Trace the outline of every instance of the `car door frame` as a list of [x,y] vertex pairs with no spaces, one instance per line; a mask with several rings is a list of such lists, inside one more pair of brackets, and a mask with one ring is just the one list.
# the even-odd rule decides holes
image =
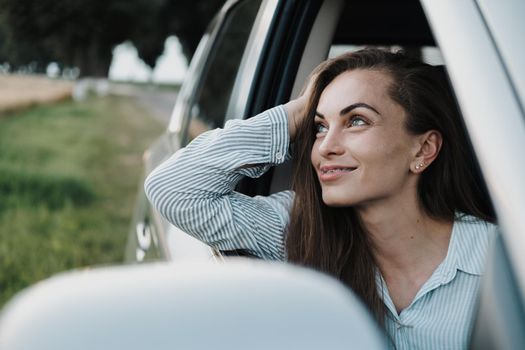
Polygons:
[[[471,346],[476,349],[505,348],[525,348],[525,310],[524,306],[525,274],[525,255],[521,252],[525,244],[523,212],[525,208],[525,187],[522,182],[525,177],[525,163],[520,161],[520,150],[525,149],[525,98],[523,80],[516,73],[524,70],[525,51],[511,47],[512,36],[522,38],[525,34],[525,26],[510,9],[513,2],[497,3],[492,0],[468,0],[463,1],[445,0],[439,3],[431,0],[421,0],[422,4],[446,63],[449,74],[463,117],[497,213],[500,234],[496,240],[487,260],[487,270],[482,281],[480,300]],[[511,25],[516,32],[506,36],[498,36],[499,29]],[[522,46],[517,40],[513,44]]]

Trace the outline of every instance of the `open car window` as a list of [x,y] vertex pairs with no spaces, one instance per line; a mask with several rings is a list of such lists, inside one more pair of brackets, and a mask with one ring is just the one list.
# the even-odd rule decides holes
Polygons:
[[[523,119],[523,101],[519,101],[520,91],[514,73],[520,71],[516,66],[517,61],[508,56],[514,49],[507,52],[497,51],[510,46],[507,39],[500,46],[488,32],[487,22],[493,27],[496,21],[483,16],[482,10],[491,8],[488,0],[481,1],[481,12],[475,1],[455,2],[447,0],[447,7],[427,1],[425,11],[419,1],[394,2],[375,0],[365,2],[328,0],[322,5],[305,40],[304,51],[296,69],[295,82],[289,96],[297,96],[309,72],[325,58],[366,46],[377,46],[395,49],[402,48],[411,55],[416,56],[433,65],[445,65],[451,85],[464,118],[469,137],[484,177],[489,185],[489,192],[495,201],[498,217],[502,216],[507,227],[500,227],[501,236],[492,249],[487,263],[489,267],[483,281],[481,300],[472,344],[484,344],[484,348],[522,348],[524,343],[522,333],[515,330],[525,328],[522,288],[524,284],[522,276],[525,269],[523,254],[519,255],[516,243],[522,241],[524,225],[519,213],[520,207],[523,211],[525,195],[511,201],[516,212],[508,213],[500,210],[508,207],[512,189],[500,190],[513,182],[517,194],[523,193],[523,186],[516,176],[521,170],[514,172],[512,164],[522,157],[513,150],[510,140],[516,145],[525,143]],[[257,181],[268,184],[259,187],[257,194],[267,194],[289,189],[293,164],[289,162],[275,168],[267,177]],[[499,144],[508,145],[504,155],[508,162],[506,167],[496,155]],[[509,125],[501,128],[506,113],[497,112],[497,105],[508,107]],[[496,182],[507,176],[510,182],[501,186]],[[337,18],[338,23],[333,29],[325,24]],[[497,136],[498,142],[491,140],[491,130]],[[518,327],[505,327],[506,322],[512,322]],[[430,19],[428,15],[435,12],[439,15]],[[491,103],[490,113],[483,107]],[[506,292],[498,294],[499,288],[506,288]],[[498,115],[498,123],[494,123],[494,115]],[[514,153],[514,161],[506,157]],[[493,165],[496,160],[499,166],[495,170]],[[456,25],[450,25],[450,20],[454,20]],[[495,312],[494,305],[501,306]],[[484,340],[489,335],[491,342]],[[504,174],[505,170],[514,174]],[[509,61],[512,65],[505,67]],[[452,18],[446,18],[452,13]]]

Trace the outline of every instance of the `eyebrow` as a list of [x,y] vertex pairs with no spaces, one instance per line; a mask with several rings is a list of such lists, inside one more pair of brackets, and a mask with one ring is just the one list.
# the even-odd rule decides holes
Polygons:
[[[351,111],[356,108],[360,108],[360,107],[369,109],[376,113],[376,114],[381,115],[376,109],[369,105],[365,103],[359,102],[360,103],[355,103],[348,106],[342,109],[339,113],[340,117],[345,115]],[[323,119],[325,119],[324,115],[317,111],[314,113],[319,117]]]

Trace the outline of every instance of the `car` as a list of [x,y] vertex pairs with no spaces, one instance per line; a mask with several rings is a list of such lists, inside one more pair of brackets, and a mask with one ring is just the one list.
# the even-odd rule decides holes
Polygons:
[[[200,45],[180,94],[167,132],[146,154],[146,174],[176,151],[205,130],[222,126],[231,118],[247,118],[273,106],[284,103],[298,94],[309,72],[321,61],[342,52],[365,46],[399,47],[434,64],[445,64],[448,74],[497,213],[501,234],[493,252],[484,286],[473,342],[477,346],[497,345],[501,339],[520,339],[519,344],[525,344],[519,329],[525,329],[523,301],[525,284],[525,255],[520,252],[525,245],[525,222],[521,214],[525,209],[525,169],[518,150],[525,149],[525,49],[522,42],[525,32],[525,26],[517,14],[525,12],[525,3],[521,1],[470,0],[460,1],[409,0],[396,2],[383,0],[357,1],[269,1],[229,1],[211,24]],[[227,256],[247,254],[241,251],[216,251],[197,241],[169,223],[147,203],[145,195],[141,192],[134,231],[130,237],[127,254],[128,262],[152,259],[176,261],[180,259],[224,260]],[[266,195],[289,187],[291,163],[272,169],[260,179],[244,179],[237,190],[249,195]]]
[[[335,0],[240,0],[228,1],[214,19],[200,42],[177,100],[167,130],[145,153],[145,176],[163,161],[204,131],[223,126],[226,121],[237,118],[248,118],[298,95],[310,71],[321,61],[336,54],[366,46],[400,48],[433,64],[444,64],[482,173],[488,188],[497,214],[500,233],[489,254],[471,344],[476,349],[510,349],[525,348],[525,256],[521,251],[525,244],[525,220],[521,217],[525,207],[525,166],[521,152],[525,147],[525,49],[522,42],[525,35],[525,24],[520,18],[525,12],[525,2],[518,0],[419,0],[391,1],[385,0],[349,1]],[[126,252],[126,263],[139,263],[156,261],[180,266],[180,271],[188,268],[188,261],[219,262],[236,269],[240,262],[230,257],[249,255],[244,251],[217,251],[192,238],[165,220],[149,203],[141,189],[139,194]],[[271,170],[259,179],[244,179],[236,190],[249,195],[266,195],[288,188],[292,164],[288,162]],[[259,303],[248,294],[241,296],[250,303]],[[247,277],[251,270],[241,263]],[[113,309],[123,308],[126,304],[117,303]],[[222,284],[218,282],[210,286],[213,290]],[[127,292],[115,286],[115,291]],[[271,277],[267,283],[276,283]]]
[[[228,1],[211,23],[197,49],[177,99],[167,130],[144,154],[144,178],[159,164],[204,131],[224,125],[228,119],[251,117],[268,108],[285,102],[297,95],[310,71],[320,62],[328,57],[365,46],[401,47],[415,55],[427,57],[430,62],[438,64],[443,62],[420,4],[415,0],[396,3],[385,1],[275,1],[248,0],[244,1]],[[194,260],[221,259],[226,256],[243,255],[244,252],[223,252],[215,251],[189,236],[169,223],[152,207],[141,189],[139,194],[126,252],[126,262],[138,262],[155,260],[170,261],[190,258]],[[244,179],[237,190],[249,195],[267,194],[288,188],[292,164],[288,163],[269,172],[259,180]],[[350,29],[349,20],[353,23]]]

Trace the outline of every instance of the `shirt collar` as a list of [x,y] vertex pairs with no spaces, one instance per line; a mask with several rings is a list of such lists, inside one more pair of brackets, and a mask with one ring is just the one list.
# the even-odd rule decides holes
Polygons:
[[[490,243],[496,231],[494,225],[472,216],[463,214],[457,212],[453,226],[447,254],[444,260],[436,269],[428,281],[422,287],[415,297],[411,305],[422,296],[438,287],[449,283],[454,279],[458,271],[478,276],[482,275],[484,271],[486,254]],[[395,315],[397,314],[394,306],[387,292],[386,285],[379,271],[376,275],[376,284],[387,307]]]
[[442,285],[451,281],[455,276],[457,271],[461,271],[473,275],[479,276],[483,274],[485,266],[485,260],[486,256],[493,232],[494,225],[472,216],[464,214],[457,213],[453,226],[451,237],[447,254],[445,259],[436,270],[434,274],[431,278],[436,278],[437,282]]
[[474,275],[482,275],[485,269],[485,264],[487,252],[492,239],[496,232],[495,225],[489,223],[473,216],[462,214],[456,214],[451,241],[449,248],[449,254],[455,255],[455,263],[453,267],[461,271]]

